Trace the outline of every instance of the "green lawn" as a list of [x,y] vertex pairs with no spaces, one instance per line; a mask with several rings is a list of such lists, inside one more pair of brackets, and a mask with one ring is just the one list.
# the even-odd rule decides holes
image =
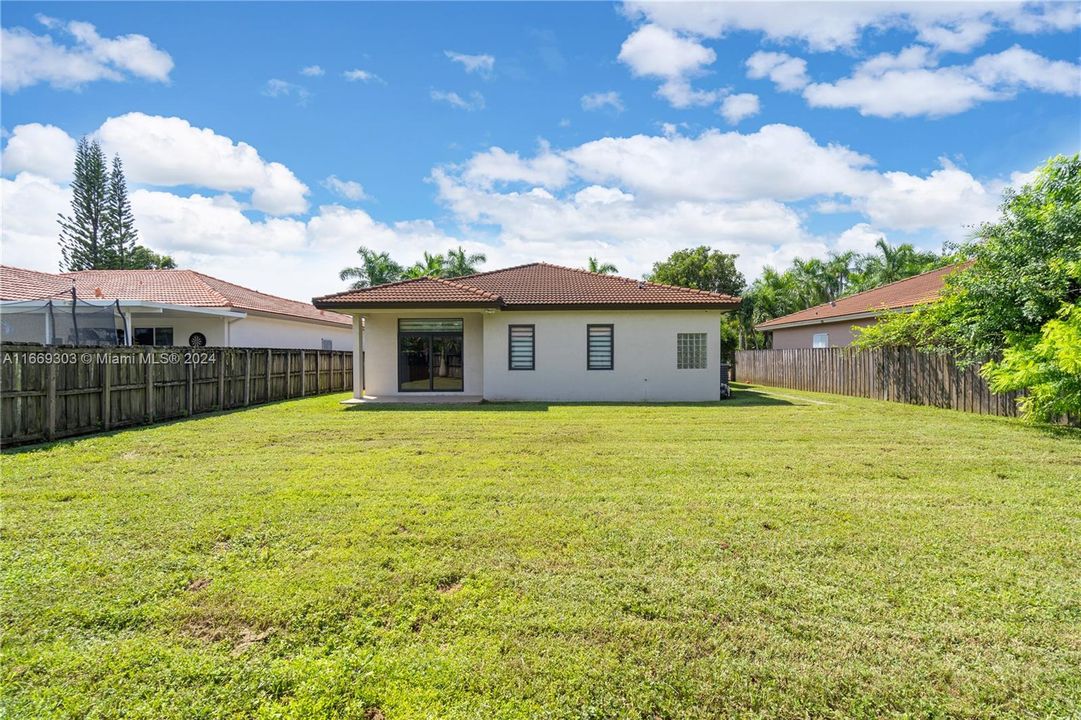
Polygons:
[[792,391],[740,391],[732,401],[707,405],[503,405],[343,408],[332,395],[28,449],[3,455],[2,578],[3,655],[0,717],[588,718],[593,717],[1077,717],[1081,707],[1081,435],[1025,426],[1013,420]]

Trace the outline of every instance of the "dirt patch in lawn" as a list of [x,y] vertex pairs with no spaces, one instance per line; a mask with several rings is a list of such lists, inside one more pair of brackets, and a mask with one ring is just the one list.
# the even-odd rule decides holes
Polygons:
[[222,642],[226,642],[232,645],[231,654],[235,656],[242,654],[252,647],[266,641],[273,632],[273,628],[258,629],[242,623],[224,624],[210,618],[195,618],[190,620],[183,626],[182,631],[187,636],[208,644]]

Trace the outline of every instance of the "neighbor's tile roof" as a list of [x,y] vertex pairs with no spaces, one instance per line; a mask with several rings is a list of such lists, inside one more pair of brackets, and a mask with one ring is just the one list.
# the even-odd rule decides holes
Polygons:
[[707,307],[732,308],[740,302],[736,296],[659,284],[542,263],[533,263],[447,280],[427,278],[399,282],[315,298],[314,303],[319,307],[356,307],[445,305],[449,304],[495,306],[509,308],[561,308],[607,306],[648,307]]
[[68,296],[73,283],[78,297],[86,299],[114,299],[199,307],[214,307],[265,313],[297,318],[351,325],[351,317],[318,309],[311,304],[262,293],[191,270],[97,270],[52,274],[0,265],[0,300],[26,300]]
[[937,299],[943,288],[946,275],[968,264],[962,263],[948,266],[839,299],[833,303],[826,303],[764,322],[755,326],[757,330],[769,330],[877,311],[902,309]]
[[28,300],[43,299],[64,294],[70,294],[71,281],[58,275],[29,270],[4,265],[0,265],[0,300]]

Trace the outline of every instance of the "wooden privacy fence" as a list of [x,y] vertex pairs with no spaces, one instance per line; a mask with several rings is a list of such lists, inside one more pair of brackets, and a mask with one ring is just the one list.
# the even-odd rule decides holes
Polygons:
[[853,348],[836,348],[820,349],[803,348],[799,349],[736,351],[735,374],[739,382],[861,397],[954,409],[975,413],[1017,417],[1016,393],[1000,395],[991,392],[977,365],[960,369],[950,356],[921,352],[912,348],[892,348],[857,351]]
[[349,390],[352,386],[352,351],[272,349],[267,348],[71,347],[5,343],[0,346],[0,441],[4,446],[55,439],[293,398]]

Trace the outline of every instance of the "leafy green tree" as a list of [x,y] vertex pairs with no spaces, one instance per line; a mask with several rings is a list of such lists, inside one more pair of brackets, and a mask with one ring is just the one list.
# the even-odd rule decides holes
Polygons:
[[157,253],[142,245],[137,245],[133,250],[128,261],[128,269],[176,269],[176,262],[170,256]]
[[665,260],[654,264],[651,273],[646,276],[647,281],[705,290],[732,295],[739,295],[746,286],[745,277],[734,267],[735,255],[712,250],[705,245],[695,248],[676,251]]
[[982,369],[993,391],[1001,393],[1022,390],[1026,392],[1018,401],[1025,416],[1036,421],[1053,422],[1065,416],[1075,423],[1081,422],[1081,304],[1065,304],[1057,317],[1044,324],[1038,334],[1030,334],[1012,338],[1000,361],[990,361]]
[[590,272],[605,275],[618,273],[618,269],[614,264],[607,262],[600,262],[597,258],[590,256],[588,260],[587,270]]
[[106,188],[104,217],[106,253],[105,261],[111,267],[117,269],[134,268],[133,259],[138,237],[134,222],[134,218],[127,192],[126,181],[120,156],[114,157]]
[[77,145],[72,184],[72,214],[68,216],[59,215],[60,228],[61,270],[72,271],[106,268],[109,264],[108,230],[106,220],[106,198],[108,183],[105,157],[98,143],[83,137]]
[[[1081,406],[1069,390],[1076,367],[1072,349],[1062,350],[1062,343],[1070,344],[1077,322],[1075,306],[1081,296],[1081,158],[1058,156],[1046,162],[1032,182],[1019,190],[1007,189],[999,220],[982,225],[972,239],[958,245],[958,256],[970,259],[970,264],[947,276],[941,298],[909,313],[891,315],[863,331],[857,339],[859,347],[910,345],[931,351],[950,352],[963,363],[979,362],[1001,355],[1001,361],[984,364],[983,371],[999,389],[1027,389],[1032,399],[1025,402],[1027,416],[1036,419],[1058,414],[1081,417]],[[1056,387],[1068,390],[1065,397],[1052,402],[1050,394]]]
[[442,277],[446,274],[447,264],[446,258],[441,254],[431,254],[424,251],[422,260],[416,263],[404,271],[403,277],[413,279],[425,277]]
[[339,272],[339,278],[344,281],[352,280],[351,289],[359,289],[396,281],[402,278],[403,269],[399,264],[392,260],[388,252],[377,253],[361,245],[357,252],[361,259],[361,265],[345,268]]
[[480,265],[484,264],[487,260],[486,254],[480,253],[468,253],[460,246],[455,250],[448,251],[444,271],[445,277],[460,277],[477,273]]

